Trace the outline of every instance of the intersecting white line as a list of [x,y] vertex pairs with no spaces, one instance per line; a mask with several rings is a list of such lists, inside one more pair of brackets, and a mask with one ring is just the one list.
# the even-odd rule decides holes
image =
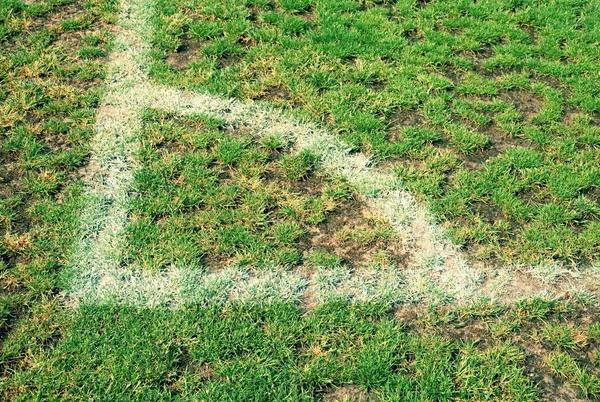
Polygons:
[[[490,277],[489,270],[470,266],[425,209],[416,202],[392,173],[373,166],[364,154],[351,154],[343,143],[333,135],[310,124],[300,123],[278,112],[257,105],[205,94],[190,93],[152,84],[147,73],[149,46],[143,38],[151,32],[152,0],[124,0],[113,52],[110,57],[103,101],[98,111],[98,121],[91,159],[84,178],[86,186],[85,205],[81,217],[81,235],[65,277],[68,284],[65,293],[71,304],[124,304],[140,306],[179,306],[189,303],[224,303],[230,300],[239,300],[249,303],[267,303],[271,301],[299,301],[306,293],[319,302],[334,297],[349,297],[359,300],[375,300],[390,303],[426,301],[470,300],[477,297],[500,294],[513,283],[515,271],[507,268],[494,271],[495,277]],[[259,136],[272,134],[293,136],[295,150],[310,149],[320,155],[324,169],[345,178],[358,189],[360,195],[372,212],[388,220],[400,235],[404,245],[417,257],[410,268],[382,267],[353,272],[346,268],[317,270],[311,277],[277,267],[267,270],[233,267],[208,275],[197,267],[172,267],[161,273],[146,272],[124,264],[125,236],[137,153],[142,111],[148,107],[164,109],[184,115],[201,114],[216,117],[236,126],[241,126]],[[529,296],[551,288],[527,275],[530,287],[507,293],[515,297]],[[596,274],[582,278],[569,278],[552,289],[560,291],[567,285],[583,288],[586,283],[599,283]]]

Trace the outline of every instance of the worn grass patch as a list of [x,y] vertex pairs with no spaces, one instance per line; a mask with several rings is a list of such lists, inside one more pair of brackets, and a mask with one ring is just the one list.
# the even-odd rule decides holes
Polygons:
[[399,248],[397,237],[390,225],[368,215],[364,206],[355,199],[354,190],[344,180],[327,176],[320,168],[318,156],[308,151],[292,152],[293,143],[284,136],[256,137],[216,120],[199,116],[183,118],[158,110],[148,110],[143,117],[144,123],[139,156],[141,167],[135,174],[131,221],[127,230],[129,264],[138,268],[157,271],[173,266],[217,270],[231,266],[259,268],[313,266],[336,268],[342,265],[359,266],[373,265],[373,258],[390,259],[378,265],[392,266],[390,250]]
[[511,2],[492,0],[477,3],[448,1],[416,2],[411,0],[373,2],[325,0],[288,1],[177,1],[158,1],[155,19],[153,76],[161,82],[240,98],[263,100],[327,125],[348,143],[378,158],[392,159],[406,185],[443,219],[453,240],[478,259],[527,264],[551,263],[584,264],[597,260],[600,254],[599,198],[600,182],[598,55],[595,39],[600,32],[600,10],[596,3],[565,1],[549,2],[539,1]]

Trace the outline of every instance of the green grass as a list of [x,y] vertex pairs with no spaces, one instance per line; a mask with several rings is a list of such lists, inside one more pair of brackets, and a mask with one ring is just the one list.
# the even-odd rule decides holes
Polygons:
[[[574,290],[566,300],[530,299],[507,305],[483,301],[465,306],[394,306],[333,299],[323,305],[274,303],[183,306],[179,309],[96,306],[65,307],[60,278],[79,230],[83,188],[80,175],[87,162],[110,41],[109,24],[115,21],[116,0],[50,0],[36,1],[0,0],[0,399],[9,401],[252,400],[511,401],[556,400],[559,395],[600,400],[600,329],[596,296]],[[597,260],[600,251],[599,198],[597,27],[600,11],[596,3],[580,1],[429,1],[280,0],[178,2],[160,0],[155,20],[153,77],[169,84],[267,102],[328,126],[352,146],[391,163],[409,188],[443,218],[454,240],[481,259],[534,263],[549,261],[582,263]],[[203,116],[180,117],[158,110],[145,111],[127,231],[126,265],[159,272],[173,265],[215,271],[228,264],[264,269],[275,265],[305,273],[317,267],[334,270],[400,264],[396,235],[388,224],[368,214],[346,182],[323,171],[317,154],[295,151],[286,136],[261,137]],[[189,65],[180,65],[183,52],[193,52]]]
[[[59,275],[69,256],[71,243],[78,229],[81,188],[77,171],[87,162],[90,138],[94,135],[95,111],[101,94],[100,85],[104,76],[103,55],[111,48],[107,25],[115,18],[116,0],[73,1],[69,0],[24,2],[16,0],[0,0],[0,330],[0,342],[4,342],[13,327],[18,324],[40,334],[46,330],[37,327],[41,319],[38,315],[41,309],[58,309]],[[5,375],[7,360],[3,356],[0,360],[0,371]]]
[[[394,316],[388,307],[369,304],[330,303],[308,313],[291,304],[277,304],[255,307],[232,304],[225,307],[189,306],[180,311],[107,307],[84,307],[77,312],[49,311],[33,335],[22,328],[4,346],[5,359],[27,353],[1,388],[5,398],[17,400],[197,400],[215,401],[230,400],[328,400],[344,390],[355,400],[360,396],[383,401],[477,401],[496,400],[523,401],[536,400],[543,395],[550,400],[557,388],[569,386],[581,397],[600,398],[598,364],[587,357],[600,345],[590,334],[597,330],[593,325],[581,326],[575,330],[583,340],[576,349],[556,341],[563,338],[542,328],[543,339],[538,338],[540,324],[571,332],[568,317],[593,317],[597,312],[570,303],[534,299],[512,307],[483,302],[467,308],[425,311],[414,316]],[[514,329],[500,335],[491,328],[512,321]],[[538,382],[547,375],[556,383]],[[47,332],[60,330],[60,336],[51,337]],[[27,347],[16,341],[28,337]]]
[[[199,116],[185,119],[157,110],[149,110],[145,113],[139,156],[141,167],[135,174],[134,194],[131,221],[127,230],[128,262],[143,269],[158,270],[171,266],[221,268],[228,265],[261,268],[274,266],[292,268],[308,262],[313,264],[338,265],[344,260],[343,255],[336,255],[331,244],[316,244],[311,240],[316,232],[336,239],[338,248],[353,247],[362,248],[365,254],[381,252],[396,239],[390,227],[367,216],[358,216],[352,221],[334,228],[325,226],[331,219],[341,215],[353,203],[354,191],[343,180],[329,177],[319,169],[317,156],[309,152],[290,153],[288,139],[281,137],[254,138],[251,134],[226,126],[221,122]],[[314,257],[320,253],[330,253],[330,258]],[[345,260],[343,264],[358,265],[358,261]]]
[[380,159],[391,159],[407,187],[429,205],[446,226],[453,240],[480,260],[533,264],[554,262],[586,264],[600,257],[600,127],[600,72],[596,39],[600,33],[600,7],[594,2],[563,0],[551,2],[534,0],[443,1],[420,2],[411,0],[385,1],[331,0],[273,1],[169,0],[157,2],[152,75],[160,82],[239,98],[265,101],[329,127],[352,146]]

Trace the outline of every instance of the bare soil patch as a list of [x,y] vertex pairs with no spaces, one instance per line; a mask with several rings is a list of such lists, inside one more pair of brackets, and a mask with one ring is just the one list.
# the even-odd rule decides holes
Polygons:
[[355,268],[373,263],[383,254],[399,267],[406,266],[409,259],[409,252],[398,241],[379,239],[367,244],[362,244],[343,235],[350,230],[367,232],[377,230],[376,223],[368,218],[370,214],[365,204],[359,201],[351,201],[345,203],[324,222],[316,228],[308,228],[309,237],[303,241],[304,255],[316,250],[326,250],[338,256],[343,258],[344,262]]
[[388,131],[388,137],[390,141],[398,141],[401,137],[403,129],[407,127],[425,127],[425,122],[423,118],[418,111],[414,110],[399,110],[390,117],[390,128]]
[[192,40],[188,39],[184,39],[181,46],[176,52],[170,53],[167,57],[166,62],[177,71],[185,71],[187,68],[190,62],[196,59],[198,51],[202,48],[203,44],[197,41]]
[[263,94],[259,96],[256,100],[265,101],[271,101],[275,102],[288,101],[291,97],[290,92],[286,89],[280,86],[271,87],[266,89]]
[[323,402],[362,402],[375,401],[375,396],[364,391],[360,387],[353,385],[346,385],[336,388],[323,394]]
[[523,115],[525,121],[528,121],[540,111],[543,101],[530,92],[523,90],[513,90],[501,93],[500,98],[503,100],[513,104]]

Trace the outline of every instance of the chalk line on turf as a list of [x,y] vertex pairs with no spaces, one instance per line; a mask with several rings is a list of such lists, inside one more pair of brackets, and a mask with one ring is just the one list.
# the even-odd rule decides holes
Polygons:
[[[356,300],[395,303],[422,301],[434,302],[471,299],[483,296],[519,298],[546,292],[551,295],[571,287],[585,288],[589,282],[598,283],[597,269],[586,278],[571,271],[551,286],[517,269],[504,267],[497,270],[469,265],[456,247],[447,240],[442,230],[424,207],[418,204],[392,173],[373,165],[363,153],[353,153],[335,136],[313,125],[299,122],[277,111],[254,104],[206,94],[191,93],[152,84],[148,75],[150,45],[143,39],[151,32],[152,0],[124,0],[113,51],[110,56],[104,96],[98,111],[96,132],[90,161],[84,176],[85,184],[84,206],[81,217],[81,232],[66,277],[68,285],[65,294],[71,305],[90,304],[121,304],[150,307],[166,305],[176,307],[189,303],[224,303],[233,300],[259,304],[274,301],[299,301],[308,293],[314,301],[321,302],[333,297],[349,297]],[[172,267],[161,273],[143,271],[127,265],[124,260],[125,236],[137,154],[142,111],[149,107],[169,110],[183,115],[198,114],[216,117],[234,126],[241,126],[257,135],[287,135],[293,137],[295,151],[309,149],[320,155],[323,168],[334,174],[343,176],[354,186],[373,213],[388,220],[401,236],[403,244],[415,256],[409,268],[376,267],[353,271],[347,268],[321,269],[308,276],[281,268],[256,270],[251,268],[231,267],[219,272],[207,274],[197,267]],[[526,275],[529,286],[514,286],[519,275]]]

